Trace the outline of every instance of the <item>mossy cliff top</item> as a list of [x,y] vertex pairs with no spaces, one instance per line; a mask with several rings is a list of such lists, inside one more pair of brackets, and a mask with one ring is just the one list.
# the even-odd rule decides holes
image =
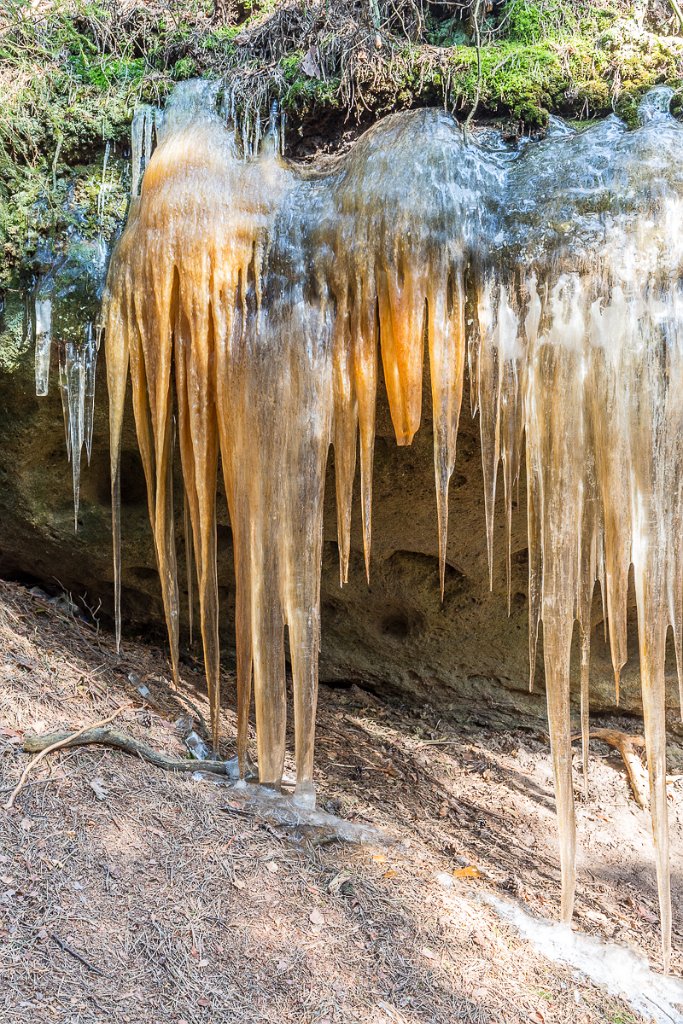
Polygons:
[[[199,75],[222,77],[239,110],[248,117],[266,113],[272,100],[277,98],[288,119],[288,149],[298,158],[314,149],[332,148],[388,110],[443,103],[461,117],[504,117],[511,133],[542,129],[550,112],[587,121],[616,109],[628,119],[642,91],[662,81],[677,87],[683,80],[683,16],[674,0],[503,0],[465,0],[457,4],[427,0],[61,0],[6,0],[0,27],[0,287],[29,286],[71,239],[110,238],[126,209],[126,144],[132,108],[141,101],[161,102],[176,81]],[[105,180],[101,172],[106,142],[111,144]]]

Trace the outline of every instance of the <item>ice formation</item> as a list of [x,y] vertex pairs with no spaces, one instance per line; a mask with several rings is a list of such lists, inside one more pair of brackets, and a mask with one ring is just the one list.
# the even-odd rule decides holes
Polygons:
[[424,110],[392,115],[365,134],[347,154],[319,166],[299,168],[281,159],[273,125],[254,157],[215,111],[217,87],[191,82],[171,98],[124,233],[112,258],[106,296],[106,347],[110,413],[116,600],[120,612],[120,446],[128,370],[175,675],[178,671],[178,597],[172,480],[175,422],[194,554],[207,679],[217,729],[219,692],[216,490],[220,454],[234,542],[240,763],[244,765],[253,682],[260,780],[277,788],[284,768],[286,702],[284,628],[288,629],[294,697],[298,797],[311,798],[317,678],[323,491],[329,445],[334,445],[341,581],[347,579],[353,478],[358,450],[365,557],[369,573],[376,391],[381,362],[397,443],[409,445],[420,423],[424,346],[428,349],[434,417],[434,453],[442,587],[445,562],[448,501],[466,364],[473,405],[480,417],[488,550],[491,555],[496,490],[502,486],[509,542],[513,495],[524,466],[527,487],[532,681],[540,623],[559,822],[563,919],[571,916],[575,885],[575,834],[569,691],[570,650],[575,621],[581,641],[583,728],[586,734],[591,611],[596,580],[603,598],[616,680],[625,661],[629,566],[635,577],[644,714],[665,960],[671,937],[665,747],[665,643],[670,626],[681,671],[683,611],[683,131],[668,113],[669,90],[651,93],[641,106],[641,127],[631,132],[614,117],[579,134],[556,122],[545,140],[510,148],[493,136],[468,139],[445,111]]
[[[113,188],[110,171],[111,145],[106,143],[96,210],[97,238],[87,244],[76,230],[71,231],[66,253],[57,253],[48,245],[40,254],[47,269],[34,289],[32,325],[35,342],[35,370],[36,396],[48,396],[53,346],[58,350],[59,386],[62,405],[67,456],[71,464],[74,502],[74,527],[78,528],[82,455],[84,446],[88,465],[91,459],[97,361],[101,331],[93,319],[101,298],[110,249],[104,230],[104,221],[108,194]],[[151,140],[148,150],[143,149],[140,161],[151,154]]]
[[[566,965],[588,978],[597,986],[603,987],[610,995],[627,1001],[640,1019],[655,1024],[683,1024],[683,982],[680,978],[662,975],[652,970],[647,961],[628,946],[606,942],[595,936],[573,930],[565,924],[536,918],[528,912],[522,904],[500,899],[493,893],[482,893],[483,900],[524,939],[531,943],[540,954],[552,962]],[[452,875],[445,878],[452,882]]]
[[163,118],[162,112],[158,108],[148,104],[142,104],[137,107],[134,114],[131,127],[131,196],[138,196],[143,175],[146,167],[150,161],[157,133]]
[[74,503],[74,526],[77,531],[80,499],[80,479],[83,447],[85,446],[88,465],[91,459],[97,358],[99,346],[98,330],[89,322],[86,326],[82,340],[65,339],[59,343],[59,382],[64,422],[67,453],[71,465]]
[[52,300],[47,296],[38,294],[35,299],[34,307],[35,325],[35,367],[36,395],[39,397],[48,395],[49,383],[49,372],[52,347]]
[[[56,342],[59,360],[59,384],[64,422],[67,457],[71,464],[74,502],[74,525],[77,530],[80,498],[80,479],[83,447],[85,446],[88,464],[91,458],[97,357],[99,348],[99,330],[89,320],[84,326],[78,325],[75,332],[72,324]],[[35,368],[36,396],[48,396],[51,358],[53,343],[53,325],[54,301],[49,280],[38,290],[34,299]]]

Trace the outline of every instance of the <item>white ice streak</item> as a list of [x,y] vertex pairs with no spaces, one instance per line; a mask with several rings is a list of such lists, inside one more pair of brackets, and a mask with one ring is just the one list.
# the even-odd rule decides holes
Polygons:
[[522,938],[532,943],[535,949],[550,961],[570,966],[615,997],[623,999],[647,1021],[659,1024],[683,1024],[683,980],[658,974],[652,971],[646,959],[627,947],[611,943],[572,929],[568,924],[535,918],[517,904],[499,899],[496,895],[485,893],[481,898],[496,910],[499,916],[514,928]]

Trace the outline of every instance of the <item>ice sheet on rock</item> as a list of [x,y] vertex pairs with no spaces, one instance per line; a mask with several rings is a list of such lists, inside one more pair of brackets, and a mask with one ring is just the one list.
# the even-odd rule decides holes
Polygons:
[[597,581],[603,596],[616,681],[626,658],[626,605],[630,565],[634,565],[647,745],[665,960],[671,933],[665,779],[664,666],[666,631],[671,625],[680,669],[683,664],[683,165],[683,131],[666,111],[668,93],[659,91],[644,102],[641,127],[631,132],[614,117],[582,133],[553,129],[546,140],[511,148],[489,133],[467,141],[450,115],[432,109],[393,115],[367,132],[349,152],[318,167],[297,168],[278,158],[276,142],[254,147],[248,131],[242,142],[215,111],[216,83],[185,83],[174,95],[110,269],[106,310],[116,601],[120,608],[120,448],[125,389],[129,371],[174,671],[178,673],[178,597],[172,483],[172,422],[175,415],[198,589],[200,621],[215,733],[219,706],[218,594],[216,560],[216,476],[220,456],[235,548],[239,763],[246,764],[249,710],[254,690],[260,779],[277,786],[282,778],[286,733],[285,626],[289,635],[294,690],[296,777],[304,797],[312,784],[318,649],[323,492],[328,446],[334,444],[341,581],[348,572],[353,479],[359,457],[363,538],[368,574],[371,552],[372,472],[378,375],[383,373],[397,443],[409,445],[420,423],[425,348],[431,380],[441,584],[448,555],[448,492],[454,465],[465,364],[469,367],[473,407],[479,410],[490,572],[494,571],[496,495],[502,490],[509,584],[514,496],[524,467],[527,487],[530,598],[529,645],[533,673],[539,627],[543,624],[545,675],[560,836],[563,918],[571,916],[575,881],[575,841],[569,691],[572,637],[578,621],[582,664],[583,729],[586,733],[593,592]]

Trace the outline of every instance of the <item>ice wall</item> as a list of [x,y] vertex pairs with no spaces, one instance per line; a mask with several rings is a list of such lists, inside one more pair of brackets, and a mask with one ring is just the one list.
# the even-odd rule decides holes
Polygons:
[[555,121],[546,140],[509,148],[493,133],[467,138],[447,113],[425,110],[393,115],[364,135],[347,155],[306,169],[283,162],[273,124],[256,157],[215,109],[217,88],[190,82],[172,98],[110,269],[105,312],[117,605],[120,611],[120,445],[125,392],[129,373],[174,669],[178,675],[178,597],[172,469],[176,425],[198,586],[206,669],[216,731],[219,694],[218,607],[216,564],[216,486],[220,453],[234,541],[240,761],[244,765],[252,687],[256,713],[260,781],[278,787],[285,755],[286,694],[284,630],[288,630],[294,693],[298,797],[311,799],[320,620],[319,603],[324,478],[329,446],[334,445],[341,582],[347,578],[353,478],[358,456],[366,563],[370,572],[373,452],[378,374],[383,372],[397,443],[409,445],[420,423],[423,367],[427,348],[434,413],[434,459],[443,586],[448,506],[465,369],[480,422],[488,546],[491,553],[496,490],[502,486],[509,538],[513,495],[524,464],[528,495],[531,678],[541,622],[560,837],[563,918],[571,916],[575,884],[575,839],[569,695],[570,648],[576,622],[581,642],[584,740],[587,727],[591,610],[597,581],[607,617],[616,684],[626,657],[626,606],[630,565],[635,575],[645,727],[665,958],[671,935],[666,800],[664,662],[667,631],[671,628],[680,669],[683,606],[683,289],[683,131],[668,113],[669,90],[658,90],[643,101],[640,129],[629,131],[614,117],[580,134]]

